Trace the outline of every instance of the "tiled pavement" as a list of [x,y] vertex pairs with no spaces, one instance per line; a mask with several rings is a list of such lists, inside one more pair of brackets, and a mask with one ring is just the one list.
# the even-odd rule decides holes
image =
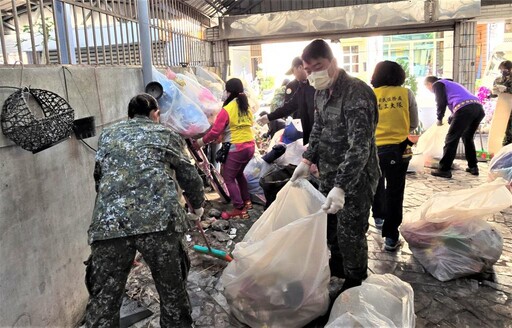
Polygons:
[[[406,243],[395,253],[383,252],[383,242],[371,219],[368,241],[369,245],[369,270],[374,273],[392,273],[412,285],[415,295],[416,327],[512,327],[512,207],[487,219],[497,225],[504,238],[503,254],[491,271],[468,278],[462,278],[446,282],[440,282],[427,273],[413,256]],[[218,282],[225,262],[191,252],[192,268],[189,277],[189,292],[191,299],[196,327],[244,327],[231,314]],[[428,174],[412,174],[407,176],[407,182],[404,205],[404,211],[408,212],[415,209],[435,192],[464,189],[477,186],[486,181],[487,165],[480,163],[481,177],[475,177],[461,170],[454,171],[453,178],[449,180],[433,177]],[[128,293],[155,312],[153,316],[138,323],[132,327],[159,327],[157,295],[145,265],[133,269],[129,281]],[[209,237],[216,248],[232,249],[235,243],[241,240],[250,226],[261,214],[262,208],[257,206],[251,212],[251,220],[230,222],[230,228],[237,228],[236,237],[231,241],[225,232],[216,232],[216,239],[209,230]],[[203,244],[197,232],[191,232],[190,246],[194,243]],[[333,279],[331,289],[339,288],[341,281]],[[212,199],[211,206],[220,209],[224,206]],[[462,168],[465,163],[458,162]],[[229,241],[218,241],[225,239]]]

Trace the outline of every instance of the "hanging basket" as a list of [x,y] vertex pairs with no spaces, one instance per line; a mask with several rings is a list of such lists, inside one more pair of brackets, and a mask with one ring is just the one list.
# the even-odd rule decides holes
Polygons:
[[[4,103],[0,120],[4,135],[11,140],[24,149],[36,153],[52,146],[66,139],[71,135],[73,126],[74,112],[66,100],[54,93],[46,90],[23,88],[10,95]],[[40,117],[35,117],[38,113]]]

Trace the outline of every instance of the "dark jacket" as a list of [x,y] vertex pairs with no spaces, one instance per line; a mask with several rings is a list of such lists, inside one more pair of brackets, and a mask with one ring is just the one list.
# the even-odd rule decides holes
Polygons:
[[308,80],[300,82],[295,80],[286,85],[292,89],[295,85],[297,88],[290,100],[285,99],[284,105],[268,115],[268,119],[272,121],[279,118],[283,118],[291,115],[294,118],[300,118],[303,130],[303,143],[306,144],[309,142],[309,138],[314,122],[314,100],[315,90],[311,85],[310,87]]

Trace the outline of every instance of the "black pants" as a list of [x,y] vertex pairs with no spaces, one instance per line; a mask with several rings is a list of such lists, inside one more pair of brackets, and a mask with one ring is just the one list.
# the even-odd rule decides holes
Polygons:
[[505,132],[505,136],[503,142],[503,146],[505,146],[512,143],[512,113],[508,121],[507,127]]
[[387,146],[379,147],[379,165],[382,173],[374,199],[372,209],[374,218],[380,218],[385,220],[382,229],[382,236],[398,240],[399,236],[398,228],[402,222],[403,216],[403,202],[407,169],[409,164],[409,159],[402,159],[403,149],[398,145]]
[[439,163],[439,169],[442,171],[450,171],[455,157],[460,138],[462,138],[465,149],[465,155],[469,168],[477,167],[477,160],[474,142],[474,135],[481,121],[485,115],[483,108],[480,104],[470,104],[458,110],[453,116],[453,118],[445,140],[445,145],[443,149],[443,156]]
[[119,327],[120,309],[127,279],[137,250],[142,254],[151,271],[160,299],[160,324],[161,328],[182,327],[191,327],[193,323],[191,316],[191,308],[186,288],[187,275],[190,265],[188,257],[182,243],[182,233],[164,231],[133,236],[97,241],[91,245],[91,254],[87,262],[86,275],[86,285],[90,295],[86,310],[86,327]]

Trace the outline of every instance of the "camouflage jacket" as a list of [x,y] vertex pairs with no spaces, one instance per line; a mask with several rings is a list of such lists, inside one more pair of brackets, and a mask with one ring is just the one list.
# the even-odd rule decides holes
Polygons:
[[496,78],[493,84],[493,86],[502,85],[506,87],[506,90],[504,91],[503,92],[512,94],[512,76],[506,76],[508,77],[499,76],[501,77]]
[[331,89],[317,91],[315,95],[315,117],[308,148],[303,154],[304,158],[314,163],[318,163],[321,184],[320,189],[324,194],[335,186],[341,188],[347,193],[357,187],[359,180],[363,178],[368,179],[374,194],[380,174],[375,139],[375,131],[378,119],[377,103],[375,94],[370,87],[360,80],[349,76],[345,71],[340,69],[338,77]]
[[195,168],[184,153],[184,143],[181,137],[162,125],[155,123],[146,117],[136,116],[134,119],[123,121],[103,130],[99,138],[96,159],[95,177],[98,189],[92,221],[89,230],[89,243],[100,240],[122,237],[166,230],[168,226],[175,231],[184,231],[186,224],[186,214],[180,203],[173,175],[194,208],[199,208],[204,200],[203,183]]

